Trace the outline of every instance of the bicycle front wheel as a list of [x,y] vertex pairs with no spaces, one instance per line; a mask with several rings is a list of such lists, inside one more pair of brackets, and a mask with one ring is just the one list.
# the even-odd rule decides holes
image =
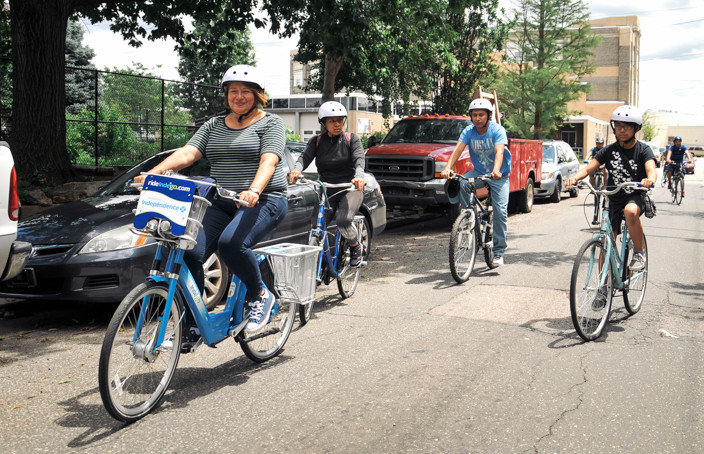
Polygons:
[[636,313],[640,310],[645,294],[648,275],[648,251],[645,236],[643,236],[643,249],[646,259],[644,268],[640,271],[631,271],[628,266],[632,257],[634,252],[632,247],[627,246],[626,261],[624,265],[623,276],[622,276],[624,284],[623,295],[624,304],[627,311],[632,315]]
[[600,336],[608,319],[613,297],[613,281],[612,272],[608,263],[605,248],[602,242],[596,238],[585,243],[581,248],[575,260],[571,276],[570,291],[570,306],[572,322],[579,336],[586,341],[594,340]]
[[153,352],[153,344],[159,331],[160,321],[167,303],[168,287],[163,283],[145,282],[134,289],[127,295],[114,314],[108,327],[102,346],[99,362],[99,389],[103,403],[110,415],[121,421],[129,423],[140,419],[159,405],[171,381],[179,359],[182,334],[181,316],[182,312],[181,306],[176,300],[172,301],[164,339],[161,345]]
[[[299,315],[299,320],[301,325],[305,325],[310,319],[312,315],[312,311],[314,303],[314,301],[307,304],[302,304],[298,305]],[[310,236],[308,244],[312,246],[321,246],[322,240],[316,236]],[[322,251],[321,254],[325,254]]]
[[350,267],[350,246],[346,240],[341,240],[342,242],[338,255],[337,268],[337,284],[339,293],[343,299],[351,297],[354,293],[358,284],[361,271],[361,267]]
[[683,190],[682,186],[682,182],[681,178],[677,178],[673,183],[673,201],[678,205],[680,205],[682,201],[682,194]]
[[449,261],[451,274],[457,283],[462,283],[468,280],[473,269],[476,260],[477,246],[477,238],[475,232],[475,213],[469,209],[465,209],[460,212],[452,227],[449,248]]

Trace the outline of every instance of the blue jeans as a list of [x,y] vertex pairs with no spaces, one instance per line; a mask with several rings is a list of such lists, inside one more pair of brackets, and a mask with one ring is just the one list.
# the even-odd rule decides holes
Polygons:
[[[507,212],[510,188],[509,185],[509,177],[506,173],[501,179],[488,181],[491,191],[491,196],[493,211],[493,250],[495,255],[499,256],[503,256],[507,246],[506,238],[507,232]],[[470,194],[468,181],[461,180],[460,203],[461,207],[468,207]],[[482,175],[480,172],[473,170],[466,173],[464,177],[471,178]],[[477,180],[476,187],[479,188],[486,186],[484,182]]]
[[203,220],[203,227],[198,234],[197,243],[194,248],[185,253],[184,259],[202,293],[204,286],[203,262],[217,250],[228,268],[246,285],[248,297],[255,298],[263,289],[261,275],[256,256],[251,249],[282,221],[288,211],[288,200],[284,197],[270,197],[262,196],[256,206],[238,208],[231,202],[215,200],[212,206],[208,208]]

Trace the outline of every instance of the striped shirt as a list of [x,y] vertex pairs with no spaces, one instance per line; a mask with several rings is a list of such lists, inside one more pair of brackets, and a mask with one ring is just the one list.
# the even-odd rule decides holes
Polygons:
[[200,127],[188,143],[198,149],[210,162],[211,167],[210,174],[222,187],[238,192],[246,190],[250,187],[259,167],[261,156],[266,153],[274,153],[280,158],[273,175],[265,188],[259,188],[263,195],[283,196],[288,187],[284,165],[285,128],[282,119],[276,115],[266,113],[265,117],[242,129],[232,129],[225,124],[225,116],[213,117]]

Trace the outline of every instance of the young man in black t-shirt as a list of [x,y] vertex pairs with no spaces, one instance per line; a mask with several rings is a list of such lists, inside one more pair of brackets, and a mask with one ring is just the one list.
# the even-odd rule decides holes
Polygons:
[[[642,115],[638,109],[627,105],[616,108],[611,117],[611,127],[618,141],[600,150],[589,163],[575,174],[574,179],[569,179],[564,182],[569,187],[593,172],[604,163],[608,172],[607,187],[612,187],[627,181],[633,181],[640,182],[643,187],[649,188],[653,186],[657,178],[654,155],[649,147],[635,139],[635,134],[642,128]],[[644,268],[646,259],[643,250],[643,229],[640,217],[644,210],[643,192],[630,189],[625,189],[610,197],[610,219],[612,228],[616,235],[620,232],[620,223],[625,218],[635,249],[632,261],[628,266],[634,271],[639,271]]]

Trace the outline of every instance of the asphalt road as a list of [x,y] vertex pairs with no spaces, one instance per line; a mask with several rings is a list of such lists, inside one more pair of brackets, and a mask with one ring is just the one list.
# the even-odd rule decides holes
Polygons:
[[616,297],[611,321],[599,341],[584,344],[574,332],[569,315],[568,296],[572,261],[581,243],[590,237],[584,190],[577,199],[563,198],[561,204],[537,203],[532,213],[512,215],[509,220],[509,247],[504,268],[489,271],[481,260],[469,282],[456,286],[447,268],[448,228],[440,218],[396,226],[378,237],[356,294],[350,300],[339,300],[335,285],[321,288],[313,319],[304,327],[296,326],[282,355],[260,366],[249,361],[234,342],[227,340],[214,349],[202,346],[195,354],[183,355],[162,407],[129,427],[114,421],[101,406],[97,382],[99,348],[113,307],[0,302],[0,448],[3,453],[46,452],[344,452],[603,453],[704,453],[704,286],[702,278],[704,243],[704,191],[701,165],[696,175],[687,177],[687,195],[681,206],[673,206],[665,189],[657,188],[658,217],[644,221],[651,261],[647,293],[642,310],[630,318]]

